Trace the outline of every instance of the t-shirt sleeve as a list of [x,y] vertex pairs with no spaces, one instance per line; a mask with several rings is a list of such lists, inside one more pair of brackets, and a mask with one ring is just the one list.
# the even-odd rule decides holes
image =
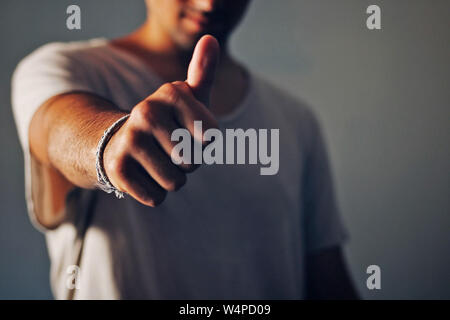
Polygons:
[[307,155],[304,179],[304,193],[306,236],[306,247],[308,253],[313,253],[325,248],[342,245],[348,237],[348,233],[343,223],[336,201],[329,161],[323,136],[318,121],[311,112],[310,125],[310,140],[309,151]]
[[75,91],[85,91],[92,92],[87,78],[80,63],[74,58],[75,54],[64,48],[64,44],[56,43],[52,43],[43,46],[24,58],[18,65],[12,77],[12,106],[20,141],[23,147],[28,146],[28,128],[32,117],[37,109],[47,100],[59,94]]
[[25,189],[28,211],[31,220],[34,226],[41,231],[45,231],[44,227],[38,223],[35,215],[31,193],[32,179],[31,160],[29,149],[28,134],[29,125],[34,114],[39,107],[50,98],[60,94],[78,91],[93,92],[88,80],[87,75],[80,64],[69,51],[65,49],[64,44],[56,43],[52,43],[43,46],[24,58],[18,65],[12,77],[12,104],[13,112],[19,137],[24,154],[25,178]]

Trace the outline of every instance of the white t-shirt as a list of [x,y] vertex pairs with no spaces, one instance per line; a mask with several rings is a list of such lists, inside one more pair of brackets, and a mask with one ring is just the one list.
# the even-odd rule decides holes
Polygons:
[[[120,200],[99,190],[76,189],[67,196],[64,221],[56,230],[47,230],[38,224],[35,218],[31,196],[31,179],[39,179],[31,174],[28,144],[28,127],[33,114],[43,102],[55,95],[75,91],[92,92],[113,102],[122,109],[129,110],[159,87],[163,83],[138,57],[112,46],[105,39],[68,43],[51,43],[40,48],[20,62],[13,77],[13,109],[25,157],[27,203],[32,222],[45,233],[51,262],[51,282],[55,297],[62,300],[71,296],[67,284],[74,265],[79,267],[79,286],[72,296],[77,299],[299,299],[304,298],[306,255],[327,247],[340,245],[347,236],[336,206],[327,156],[319,126],[312,112],[307,107],[251,73],[249,90],[244,100],[232,114],[218,119],[222,130],[229,128],[279,129],[279,170],[277,175],[260,176],[260,166],[252,164],[226,165],[205,165],[189,175],[187,184],[178,192],[169,193],[163,204],[156,208],[143,206],[130,197]],[[39,187],[39,183],[33,183],[33,188]]]

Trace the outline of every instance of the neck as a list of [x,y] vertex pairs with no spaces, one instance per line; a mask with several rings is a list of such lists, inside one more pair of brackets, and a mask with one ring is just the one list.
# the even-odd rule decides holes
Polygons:
[[[194,48],[186,49],[180,46],[163,30],[149,18],[142,26],[132,33],[122,38],[113,41],[114,45],[132,53],[138,56],[143,61],[147,63],[163,80],[168,82],[185,79]],[[216,77],[212,92],[212,101],[215,105],[214,110],[218,114],[226,114],[237,105],[245,93],[247,83],[244,69],[232,59],[228,52],[226,45],[221,44],[221,50],[219,64],[216,71]]]

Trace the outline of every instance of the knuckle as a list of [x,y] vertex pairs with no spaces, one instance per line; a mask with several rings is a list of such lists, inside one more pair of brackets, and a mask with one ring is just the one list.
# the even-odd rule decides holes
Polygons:
[[175,84],[171,83],[167,83],[163,85],[162,85],[159,90],[158,90],[161,95],[161,98],[166,102],[172,105],[176,105],[179,101],[181,99],[179,90]]
[[143,106],[139,108],[136,112],[139,120],[139,125],[147,130],[151,130],[156,129],[162,126],[162,125],[168,117],[168,113],[172,110],[165,105],[158,101],[151,99],[149,99],[142,104]]
[[151,112],[151,109],[149,103],[146,102],[148,101],[143,101],[134,107],[131,112],[131,118],[140,120],[141,119],[146,119]]
[[126,164],[123,157],[118,156],[111,159],[107,162],[104,164],[106,173],[110,175],[116,176],[121,178],[125,177],[127,173],[125,172],[127,171]]
[[125,136],[125,145],[132,150],[135,150],[137,146],[141,145],[140,144],[142,134],[138,130],[134,129],[129,129]]
[[184,92],[190,92],[190,89],[186,82],[182,81],[175,81],[171,84],[177,89],[178,93],[180,90]]

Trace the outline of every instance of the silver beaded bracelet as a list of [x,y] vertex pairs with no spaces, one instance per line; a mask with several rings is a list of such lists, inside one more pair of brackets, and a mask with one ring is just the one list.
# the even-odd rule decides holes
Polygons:
[[123,192],[114,187],[108,178],[105,171],[103,161],[103,155],[107,144],[111,138],[114,134],[129,117],[129,114],[122,117],[112,124],[103,134],[101,138],[98,143],[96,151],[96,170],[98,186],[100,189],[108,193],[114,192],[116,197],[120,199],[125,197]]

